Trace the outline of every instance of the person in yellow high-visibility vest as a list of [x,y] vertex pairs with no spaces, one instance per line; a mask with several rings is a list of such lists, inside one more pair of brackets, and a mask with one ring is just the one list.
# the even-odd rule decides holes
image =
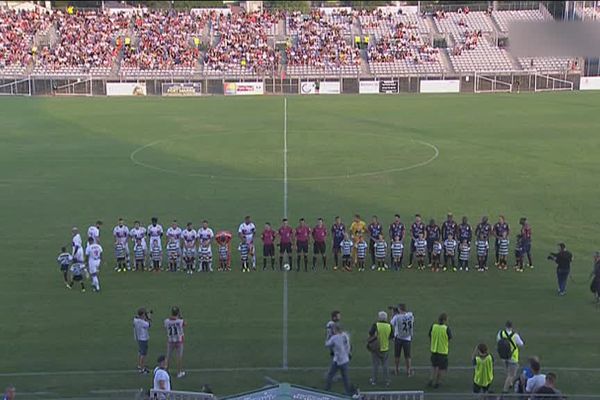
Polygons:
[[67,7],[67,12],[69,15],[73,15],[75,11],[74,6],[71,5]]
[[199,38],[198,37],[194,37],[194,43],[196,47],[199,47],[201,42]]
[[363,43],[366,45],[364,46],[368,48],[369,40],[369,36],[367,35],[368,36],[364,36],[364,38]]
[[494,360],[491,354],[490,355],[486,344],[482,343],[475,348],[473,355],[474,376],[473,381],[473,393],[487,393],[493,381],[493,370]]
[[429,332],[432,369],[432,375],[428,385],[434,388],[439,388],[443,374],[447,371],[448,365],[449,342],[452,338],[452,334],[450,329],[447,325],[448,318],[446,313],[442,313],[439,317],[437,323],[432,324]]
[[354,36],[355,47],[360,48],[361,38],[359,35],[358,35]]
[[518,333],[514,329],[511,321],[507,321],[504,328],[497,333],[496,342],[507,341],[510,347],[510,354],[508,354],[507,358],[503,358],[506,370],[506,379],[503,388],[503,392],[508,392],[512,387],[517,377],[517,373],[519,368],[519,355],[520,351],[519,348],[524,346],[524,342]]
[[125,36],[124,42],[125,46],[130,46],[131,44],[131,39],[128,35],[126,38]]
[[376,348],[370,348],[372,357],[372,376],[370,380],[371,385],[376,385],[380,365],[382,368],[383,379],[386,385],[390,384],[388,363],[390,346],[390,341],[393,337],[393,329],[391,325],[388,321],[388,314],[384,311],[380,311],[376,322],[370,328],[368,341],[370,345],[376,345]]

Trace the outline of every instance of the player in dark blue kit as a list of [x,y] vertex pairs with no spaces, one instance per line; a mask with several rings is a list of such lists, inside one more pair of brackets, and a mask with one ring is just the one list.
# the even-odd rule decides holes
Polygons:
[[[394,219],[389,228],[389,234],[390,240],[394,240],[394,238],[399,237],[399,242],[403,242],[405,237],[405,226],[401,221],[400,214],[395,214]],[[391,261],[390,265],[394,265],[393,255],[391,255]],[[402,266],[399,264],[398,268]],[[391,241],[390,245],[391,247],[392,243]]]
[[494,225],[492,233],[495,237],[495,266],[499,266],[499,241],[503,236],[506,232],[506,237],[510,237],[510,228],[503,215],[500,215],[498,222]]
[[472,238],[473,233],[470,225],[466,216],[462,216],[462,222],[458,227],[457,229],[458,233],[458,243],[462,243],[465,239],[469,245],[470,245]]
[[333,243],[332,250],[333,248],[334,264],[334,270],[337,270],[339,266],[339,255],[341,251],[341,244],[344,239],[346,233],[346,229],[339,216],[336,216],[333,224],[331,228],[332,237]]
[[415,222],[412,224],[410,229],[411,237],[410,255],[408,268],[412,268],[412,265],[415,252],[416,251],[415,242],[419,238],[421,234],[425,235],[425,226],[421,219],[420,214],[415,214]]
[[442,233],[442,238],[444,242],[448,237],[451,233],[455,238],[457,235],[457,225],[455,221],[453,220],[453,216],[452,212],[447,214],[447,219],[443,224],[441,229]]
[[440,227],[436,224],[434,219],[430,219],[429,223],[425,228],[425,236],[427,241],[427,245],[428,263],[431,268],[433,262],[432,259],[432,255],[433,247],[435,242],[440,240],[441,230],[440,232]]
[[372,269],[374,269],[376,264],[375,243],[379,240],[379,236],[382,234],[383,230],[382,226],[379,222],[377,216],[373,216],[371,222],[368,226],[367,229],[370,235],[369,244],[369,250],[371,255],[372,263]]

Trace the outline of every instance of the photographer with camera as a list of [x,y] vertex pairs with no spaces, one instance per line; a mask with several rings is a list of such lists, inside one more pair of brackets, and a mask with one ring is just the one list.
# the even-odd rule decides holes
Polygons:
[[571,263],[573,258],[572,253],[567,250],[565,243],[559,243],[559,253],[551,253],[547,258],[556,262],[557,266],[557,270],[556,271],[557,275],[558,287],[558,295],[563,297],[566,293],[567,280],[570,274]]
[[149,331],[152,320],[151,321],[152,309],[148,313],[144,307],[137,309],[137,315],[135,315],[133,320],[134,338],[138,345],[138,371],[142,374],[147,374],[151,371],[145,366],[145,360],[148,351]]

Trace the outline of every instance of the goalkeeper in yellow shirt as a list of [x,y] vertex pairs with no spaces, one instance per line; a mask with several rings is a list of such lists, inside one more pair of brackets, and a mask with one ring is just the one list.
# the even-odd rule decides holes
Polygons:
[[[355,214],[352,222],[350,226],[350,230],[352,238],[353,243],[356,245],[357,241],[358,241],[359,237],[363,236],[366,232],[367,227],[365,222],[361,218],[359,214]],[[357,262],[357,255],[356,246],[353,245],[352,255],[353,263],[356,268]]]

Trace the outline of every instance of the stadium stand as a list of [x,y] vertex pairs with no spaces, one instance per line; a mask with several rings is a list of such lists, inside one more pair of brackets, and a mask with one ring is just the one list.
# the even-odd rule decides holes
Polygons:
[[34,38],[36,34],[45,34],[50,27],[50,15],[41,11],[28,11],[0,10],[0,72],[5,75],[18,75],[24,73],[27,67],[32,61],[37,50],[34,44]]
[[236,75],[256,75],[274,71],[278,68],[280,57],[272,45],[272,38],[276,33],[277,25],[282,16],[278,13],[271,15],[266,13],[243,13],[236,15],[220,15],[216,21],[211,25],[211,34],[216,37],[216,44],[209,49],[204,57],[204,70],[207,75],[231,74]]
[[125,15],[111,14],[100,11],[83,11],[72,15],[58,10],[51,17],[54,33],[57,39],[56,43],[43,47],[35,58],[34,74],[45,75],[59,74],[64,75],[79,75],[89,73],[95,75],[109,75],[115,62],[117,49],[115,45],[116,39],[126,31],[129,21]]
[[351,30],[351,18],[341,15],[327,15],[319,10],[313,10],[306,17],[299,12],[292,12],[287,19],[287,32],[292,35],[292,44],[286,48],[287,62],[287,74],[291,76],[304,75],[318,75],[329,74],[358,75],[361,58],[359,49],[352,46],[350,39],[345,33]]
[[509,24],[514,21],[541,21],[545,19],[541,11],[537,10],[510,10],[506,11],[496,11],[492,13],[492,18],[497,24],[501,31],[502,32],[508,32]]

